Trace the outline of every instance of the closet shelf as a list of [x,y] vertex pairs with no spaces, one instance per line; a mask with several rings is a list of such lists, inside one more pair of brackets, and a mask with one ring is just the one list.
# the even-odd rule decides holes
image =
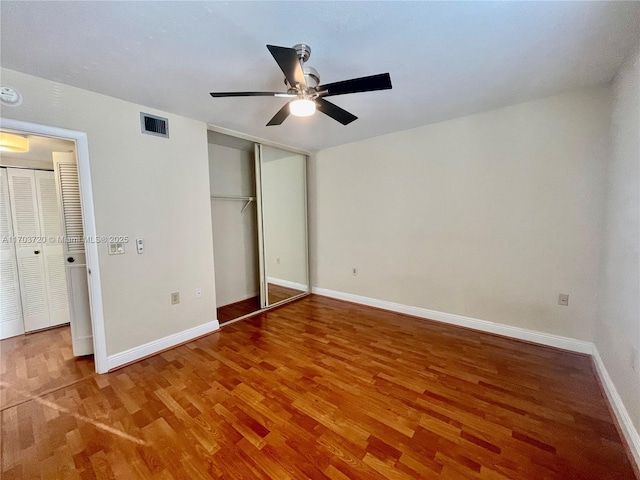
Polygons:
[[237,200],[246,201],[246,203],[240,212],[243,213],[246,209],[252,202],[256,200],[256,197],[250,196],[223,195],[211,195],[211,199],[232,200]]

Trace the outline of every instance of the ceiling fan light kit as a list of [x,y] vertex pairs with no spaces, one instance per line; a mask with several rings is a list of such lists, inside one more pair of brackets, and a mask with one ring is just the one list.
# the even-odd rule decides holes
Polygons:
[[311,48],[305,44],[297,44],[290,48],[270,45],[266,45],[285,76],[284,81],[288,92],[210,92],[213,98],[230,97],[265,96],[291,98],[291,100],[281,108],[267,124],[267,126],[280,125],[290,114],[296,116],[303,117],[312,116],[317,109],[345,126],[359,118],[325,99],[325,97],[354,93],[391,89],[392,87],[389,73],[380,74],[321,85],[319,73],[312,67],[303,65],[311,56]]
[[310,116],[314,114],[316,110],[315,101],[303,98],[299,98],[288,103],[289,106],[290,114],[296,116],[301,117],[305,117]]

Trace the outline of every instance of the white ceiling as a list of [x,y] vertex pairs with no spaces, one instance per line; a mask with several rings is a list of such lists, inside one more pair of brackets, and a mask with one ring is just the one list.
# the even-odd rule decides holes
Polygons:
[[[17,2],[1,1],[1,64],[5,67],[205,121],[209,123],[295,147],[315,150],[554,94],[567,89],[609,82],[640,37],[640,2],[48,2]],[[290,46],[305,42],[313,47],[309,64],[320,72],[321,84],[390,71],[393,90],[332,97],[332,101],[360,118],[346,127],[319,113],[307,119],[290,117],[279,127],[264,126],[286,100],[266,97],[212,99],[208,91],[253,90],[281,90],[284,77],[264,45]]]

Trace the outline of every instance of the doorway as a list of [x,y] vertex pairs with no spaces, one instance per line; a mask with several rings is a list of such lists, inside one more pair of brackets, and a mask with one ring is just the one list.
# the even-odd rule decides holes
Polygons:
[[[31,135],[21,135],[0,130],[3,152],[0,162],[0,206],[2,238],[0,249],[2,257],[2,307],[0,311],[0,340],[53,327],[71,324],[73,353],[76,357],[92,354],[93,349],[82,221],[82,216],[74,141]],[[18,147],[11,142],[23,142]]]
[[[0,130],[2,142],[8,142],[9,146],[0,146],[2,153],[0,157],[0,253],[2,266],[0,324],[0,340],[23,334],[70,323],[68,284],[65,269],[64,226],[57,169],[54,165],[53,154],[67,155],[75,168],[75,144],[70,141],[31,135],[25,136]],[[25,143],[19,148],[10,144],[17,139]],[[74,183],[77,191],[77,176]]]
[[[100,279],[97,242],[90,241],[97,238],[96,233],[92,188],[90,178],[90,170],[87,137],[85,133],[9,119],[0,119],[0,126],[3,131],[26,137],[33,136],[72,142],[75,147],[76,161],[74,165],[77,184],[74,201],[82,205],[81,215],[66,220],[65,240],[73,239],[65,244],[65,267],[67,271],[67,280],[71,289],[80,286],[84,282],[85,295],[78,295],[77,302],[70,298],[71,332],[76,326],[71,318],[83,309],[89,312],[88,322],[84,332],[85,346],[93,350],[96,373],[104,373],[108,371]],[[62,183],[69,177],[69,169],[59,175],[58,181]],[[73,224],[81,226],[84,230],[78,239],[77,231],[73,231]],[[86,264],[80,256],[79,248],[84,250]],[[58,185],[59,189],[65,185]]]

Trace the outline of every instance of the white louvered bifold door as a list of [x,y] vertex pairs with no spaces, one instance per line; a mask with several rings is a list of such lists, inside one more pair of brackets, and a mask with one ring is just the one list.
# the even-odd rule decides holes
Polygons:
[[0,168],[0,340],[25,333],[22,315],[19,280],[17,269],[17,261],[13,236],[13,229],[8,187],[8,180],[6,168]]
[[63,229],[65,237],[65,267],[67,276],[73,352],[75,356],[93,354],[93,341],[89,295],[89,278],[86,263],[82,217],[81,200],[78,172],[75,154],[69,153],[53,152],[54,168],[63,216]]
[[61,196],[61,202],[63,210],[64,234],[66,238],[66,248],[65,253],[70,255],[79,254],[84,254],[82,214],[77,165],[75,161],[75,155],[71,153],[54,153],[54,167],[58,178],[59,188]]
[[35,176],[41,232],[43,239],[43,250],[45,270],[45,282],[47,287],[50,322],[50,326],[54,326],[69,323],[70,319],[65,264],[62,219],[54,172],[48,171],[36,171]]
[[16,252],[25,331],[31,331],[41,329],[50,326],[49,309],[47,295],[43,247],[41,243],[41,234],[34,170],[8,168],[7,169],[13,227],[16,238],[15,248]]

